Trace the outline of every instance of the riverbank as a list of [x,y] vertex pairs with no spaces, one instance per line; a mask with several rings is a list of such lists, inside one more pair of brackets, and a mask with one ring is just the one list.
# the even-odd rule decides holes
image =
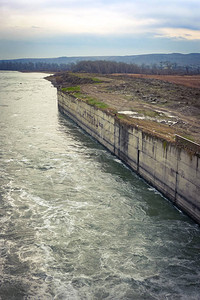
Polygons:
[[[77,98],[85,99],[89,97],[99,102],[105,103],[112,110],[129,123],[134,124],[151,133],[162,137],[172,142],[175,140],[175,133],[200,144],[200,92],[200,88],[194,88],[185,86],[185,81],[190,82],[194,82],[193,76],[184,76],[180,85],[181,76],[175,77],[176,81],[179,80],[179,85],[165,80],[172,80],[171,76],[157,76],[157,79],[142,75],[121,75],[97,76],[94,74],[72,74],[64,72],[48,78],[60,89],[72,86],[79,86],[79,90],[70,91],[71,94],[77,94]],[[200,87],[200,76],[195,76],[195,84]],[[96,78],[96,81],[92,81],[91,78]]]
[[[138,110],[139,99],[132,99],[138,111],[127,111],[127,102],[131,100],[126,88],[126,94],[121,98],[126,99],[126,102],[120,101],[119,92],[115,93],[116,89],[116,80],[109,76],[95,78],[85,74],[83,75],[65,74],[60,77],[50,77],[51,81],[58,87],[58,104],[61,112],[67,115],[114,154],[124,161],[129,166],[147,181],[161,192],[177,206],[187,213],[196,221],[200,224],[200,205],[198,197],[200,190],[199,180],[200,176],[199,162],[200,148],[198,144],[182,137],[179,134],[185,132],[184,128],[175,125],[180,123],[176,122],[172,126],[172,116],[164,118],[160,108],[157,116],[150,116]],[[122,88],[121,91],[128,85],[129,81],[125,84],[120,76],[118,83]],[[169,105],[171,97],[164,104],[161,98],[157,102],[157,106],[163,104]],[[137,83],[140,90],[133,91],[138,94],[144,86],[142,86]],[[159,118],[160,114],[165,122],[162,123]],[[94,98],[92,91],[99,96]],[[156,111],[151,110],[149,105],[148,113]],[[105,91],[107,88],[107,97],[105,97]],[[108,104],[112,102],[112,107]],[[140,117],[141,113],[145,117]],[[189,132],[195,136],[194,132]],[[171,106],[175,104],[170,103]]]

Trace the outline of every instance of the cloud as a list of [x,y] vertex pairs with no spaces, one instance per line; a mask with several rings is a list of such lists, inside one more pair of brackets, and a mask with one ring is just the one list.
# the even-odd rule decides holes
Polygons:
[[[29,28],[39,27],[38,34],[45,35],[70,33],[77,34],[81,33],[102,34],[113,34],[134,33],[138,33],[142,32],[144,27],[152,26],[156,21],[150,17],[148,18],[139,18],[136,16],[126,17],[128,16],[116,8],[111,10],[113,4],[103,6],[102,3],[97,3],[90,7],[90,1],[86,1],[85,6],[79,6],[78,1],[68,6],[61,7],[62,1],[58,3],[58,6],[54,7],[55,2],[48,1],[48,6],[44,8],[43,6],[38,10],[32,10],[27,13],[25,11],[27,8],[29,11],[29,6],[24,6],[21,10],[5,7],[4,9],[4,13],[2,17],[1,28],[1,33],[5,32],[3,37],[7,36],[16,35],[20,37],[32,37],[35,33]],[[14,0],[16,8],[16,4],[21,5],[23,1],[18,2]],[[77,5],[76,9],[73,5]]]
[[[166,40],[181,41],[185,48],[186,42],[199,41],[200,37],[200,17],[199,19],[200,4],[200,0],[170,0],[166,1],[158,0],[76,0],[36,0],[32,1],[22,0],[1,0],[0,5],[0,38],[3,39],[19,41],[33,41],[53,39],[58,36],[64,37],[77,45],[81,35],[88,38],[81,42],[84,47],[91,46],[89,42],[89,38],[94,39],[95,36],[103,39],[101,43],[105,42],[104,49],[108,43],[104,38],[113,39],[121,41],[123,36],[127,37],[126,44],[128,50],[128,40],[130,40],[130,47],[136,47],[132,41],[140,41],[144,39],[148,40],[147,46],[149,41],[158,40],[155,44],[158,49],[161,38]],[[70,35],[76,37],[76,39],[69,39]],[[108,48],[111,53],[111,45]],[[116,53],[116,49],[112,50]],[[175,51],[172,46],[172,51]]]
[[179,39],[192,40],[200,40],[200,30],[194,30],[179,28],[162,28],[164,29],[160,29],[160,34],[157,35],[157,37],[163,37]]

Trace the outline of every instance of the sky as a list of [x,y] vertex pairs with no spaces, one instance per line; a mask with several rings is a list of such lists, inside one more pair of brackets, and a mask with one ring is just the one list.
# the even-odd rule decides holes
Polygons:
[[31,58],[37,58],[69,56],[131,55],[157,53],[200,53],[200,0],[82,0],[0,0],[0,59]]

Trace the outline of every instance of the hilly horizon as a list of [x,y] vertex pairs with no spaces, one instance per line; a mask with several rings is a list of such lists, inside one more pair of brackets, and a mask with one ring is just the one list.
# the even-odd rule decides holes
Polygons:
[[101,60],[119,62],[141,65],[143,64],[152,66],[151,65],[155,64],[157,65],[163,62],[167,62],[174,63],[180,66],[184,66],[191,65],[200,66],[200,53],[190,53],[186,54],[178,53],[170,53],[168,54],[145,54],[135,55],[113,56],[74,56],[68,57],[70,56],[65,56],[50,58],[30,58],[12,59],[0,60],[0,62],[7,62],[30,63],[35,63],[39,62],[46,63],[54,63],[59,65],[64,64],[68,64],[91,60],[92,61]]

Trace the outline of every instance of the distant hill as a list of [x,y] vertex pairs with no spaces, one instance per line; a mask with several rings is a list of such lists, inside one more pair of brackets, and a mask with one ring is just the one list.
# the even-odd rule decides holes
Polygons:
[[193,65],[200,65],[200,53],[183,54],[177,53],[173,53],[171,54],[153,54],[141,55],[127,56],[123,57],[127,60],[123,62],[132,63],[134,63],[139,65],[144,64],[149,65],[156,64],[160,64],[161,62],[165,62],[167,61],[171,63],[175,63],[180,66]]
[[62,71],[89,72],[102,73],[134,73],[157,74],[200,74],[200,53],[183,54],[177,53],[173,53],[171,54],[152,54],[140,55],[118,56],[91,56],[69,57],[47,58],[33,58],[6,60],[0,60],[0,70],[29,71],[36,71],[53,72]]
[[70,57],[46,58],[36,58],[24,59],[4,60],[0,60],[0,63],[5,62],[28,63],[38,63],[57,64],[59,65],[64,64],[68,64],[75,63],[80,61],[89,60],[103,60],[128,63],[133,63],[139,65],[145,64],[150,66],[154,64],[158,65],[163,62],[175,63],[180,66],[196,65],[200,66],[200,53],[180,54],[182,53],[173,53],[171,54],[150,54],[140,55],[118,56],[88,56]]

